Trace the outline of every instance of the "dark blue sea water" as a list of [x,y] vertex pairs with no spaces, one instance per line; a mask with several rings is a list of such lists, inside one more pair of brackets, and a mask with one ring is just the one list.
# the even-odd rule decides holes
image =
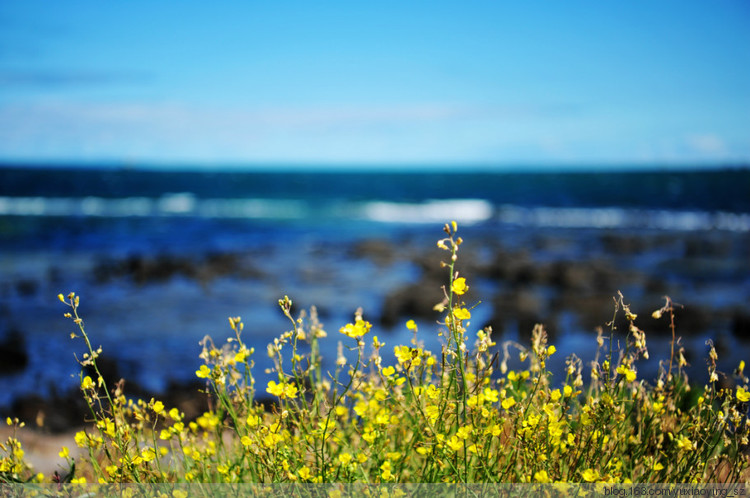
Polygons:
[[[492,322],[498,344],[505,338],[525,342],[535,320],[547,323],[562,358],[571,352],[590,360],[595,348],[595,328],[612,318],[612,296],[621,289],[645,323],[654,358],[669,349],[663,327],[646,321],[666,293],[684,306],[684,345],[697,376],[704,371],[705,340],[715,341],[728,372],[741,358],[750,361],[747,333],[750,297],[750,170],[742,168],[704,171],[652,171],[592,173],[498,173],[471,171],[347,173],[318,171],[248,172],[217,171],[167,172],[136,169],[0,166],[0,338],[21,353],[21,366],[0,368],[0,406],[29,393],[62,392],[72,386],[82,345],[68,338],[72,328],[56,295],[73,291],[80,295],[87,332],[119,366],[122,375],[157,393],[173,381],[189,381],[198,366],[199,341],[208,333],[218,342],[229,336],[227,316],[243,316],[247,340],[257,348],[258,376],[264,378],[265,344],[288,328],[275,303],[287,293],[302,308],[317,304],[329,334],[329,358],[334,359],[339,329],[360,305],[388,348],[412,338],[403,325],[409,314],[388,321],[390,295],[432,274],[424,258],[440,259],[435,243],[445,222],[457,219],[465,243],[465,267],[480,305],[473,314],[475,329]],[[419,315],[421,340],[433,349],[441,347],[434,318]],[[656,371],[654,362],[642,372]]]

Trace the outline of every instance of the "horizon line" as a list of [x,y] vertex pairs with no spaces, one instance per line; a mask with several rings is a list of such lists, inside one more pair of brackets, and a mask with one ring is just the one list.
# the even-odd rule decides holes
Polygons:
[[178,172],[279,173],[289,172],[332,173],[425,173],[434,172],[459,174],[464,173],[604,173],[703,171],[750,170],[750,161],[647,161],[561,161],[557,162],[545,161],[536,162],[528,161],[508,162],[471,161],[463,162],[456,161],[444,162],[431,161],[413,162],[378,162],[260,161],[218,161],[214,162],[200,161],[143,161],[97,160],[24,160],[0,159],[0,169],[19,168],[85,170]]

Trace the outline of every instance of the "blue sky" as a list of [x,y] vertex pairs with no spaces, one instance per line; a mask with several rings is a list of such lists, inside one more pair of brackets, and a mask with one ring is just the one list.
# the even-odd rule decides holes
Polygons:
[[0,3],[0,161],[71,161],[174,165],[251,164],[403,165],[470,164],[491,165],[596,165],[630,164],[700,165],[750,162],[750,4],[745,0],[712,2],[700,0],[606,2],[514,1],[273,2],[137,1],[122,2],[10,0]]

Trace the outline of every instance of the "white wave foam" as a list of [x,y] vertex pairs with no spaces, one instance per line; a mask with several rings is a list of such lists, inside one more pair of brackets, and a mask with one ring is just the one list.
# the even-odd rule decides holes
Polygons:
[[476,199],[456,199],[452,200],[434,200],[418,203],[370,202],[365,204],[363,211],[366,218],[375,221],[391,223],[444,223],[449,220],[470,224],[486,221],[492,218],[494,211],[493,206],[487,201]]
[[301,201],[291,200],[233,199],[199,199],[190,193],[165,194],[157,199],[143,197],[121,198],[116,199],[97,197],[73,198],[17,197],[0,197],[0,215],[53,217],[58,216],[120,217],[179,216],[193,216],[207,218],[249,218],[292,219],[305,217],[309,210],[307,203]]
[[419,203],[407,203],[376,201],[314,204],[300,199],[200,199],[189,193],[174,193],[155,198],[138,197],[122,198],[87,197],[83,198],[0,197],[0,215],[48,217],[56,216],[109,217],[185,217],[284,220],[310,220],[315,219],[350,220],[355,219],[383,223],[419,224],[426,223],[443,223],[452,219],[467,225],[494,220],[503,225],[549,228],[639,229],[670,230],[674,231],[723,230],[737,232],[750,232],[750,213],[626,209],[622,208],[559,208],[504,205],[496,209],[488,201],[477,199],[432,200]]
[[501,223],[520,226],[548,227],[552,228],[645,229],[680,231],[692,231],[718,229],[739,232],[750,232],[750,213],[737,213],[689,211],[646,210],[615,208],[573,208],[523,207],[504,205],[498,210],[497,218]]
[[203,217],[214,218],[237,218],[260,219],[302,219],[309,215],[310,211],[308,204],[302,201],[287,199],[205,199],[200,202],[198,213]]

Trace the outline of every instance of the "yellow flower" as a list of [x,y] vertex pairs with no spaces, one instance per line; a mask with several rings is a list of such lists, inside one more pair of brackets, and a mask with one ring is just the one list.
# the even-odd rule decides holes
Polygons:
[[550,345],[547,349],[547,356],[551,356],[556,352],[556,348],[554,345]]
[[200,369],[196,371],[196,376],[199,378],[209,378],[211,374],[211,370],[205,365],[201,365]]
[[439,407],[435,405],[430,405],[425,408],[425,414],[430,421],[434,423],[437,419],[439,415]]
[[456,436],[463,440],[465,440],[469,438],[471,434],[472,430],[472,426],[470,425],[468,426],[464,426],[460,427],[457,431]]
[[[274,433],[266,435],[263,439],[263,443],[265,447],[270,448],[275,447],[278,443],[282,441],[283,437],[282,435]],[[309,468],[308,471],[309,473]]]
[[389,424],[390,420],[390,413],[385,409],[380,409],[382,410],[378,411],[375,417],[375,422],[376,424],[385,425]]
[[498,398],[499,394],[497,390],[490,388],[484,388],[483,393],[485,400],[491,403],[494,403],[498,401]]
[[559,400],[561,397],[561,393],[559,389],[555,389],[550,393],[550,397],[551,401],[555,402]]
[[677,439],[677,444],[679,448],[685,450],[689,451],[694,449],[693,443],[690,439],[683,435],[679,435],[681,436]]
[[369,322],[361,319],[357,319],[354,324],[350,323],[340,328],[340,333],[353,338],[359,338],[368,333],[372,326]]
[[381,471],[382,469],[381,478],[384,480],[390,480],[394,477],[392,473],[391,474],[391,469],[392,467],[390,461],[385,461],[380,467]]
[[75,434],[74,439],[75,441],[77,446],[82,448],[86,446],[88,439],[87,435],[85,431],[80,431]]
[[626,377],[627,382],[632,382],[636,380],[636,372],[628,366],[624,365],[619,365],[616,370],[617,373]]
[[344,417],[348,415],[348,411],[347,407],[342,405],[338,405],[335,409],[335,414],[339,417]]
[[357,416],[363,417],[367,414],[368,408],[368,403],[362,400],[361,400],[354,404],[354,410]]
[[236,353],[234,357],[234,361],[237,363],[242,363],[244,362],[248,355],[248,350],[244,348],[242,348]]
[[598,471],[593,470],[589,468],[590,469],[587,469],[582,473],[582,477],[584,481],[589,482],[594,482],[598,480],[600,476],[599,475]]
[[510,397],[511,398],[507,398],[502,401],[501,405],[506,411],[508,410],[516,404],[516,402],[514,398]]
[[347,465],[351,462],[353,458],[351,454],[347,453],[342,453],[338,456],[339,462],[343,465]]
[[70,456],[69,449],[65,446],[64,445],[58,454],[60,458],[64,458],[66,459]]
[[502,430],[500,426],[497,424],[495,424],[485,429],[485,434],[490,434],[493,436],[499,436],[502,434]]
[[94,388],[94,383],[92,380],[90,376],[85,376],[82,381],[81,384],[81,388],[85,390]]
[[282,397],[284,393],[284,382],[278,384],[274,381],[268,381],[266,392],[275,396]]
[[156,414],[160,414],[164,409],[164,404],[160,401],[156,401],[153,405],[153,409]]
[[284,387],[284,396],[281,396],[288,398],[293,399],[297,397],[297,394],[298,390],[296,386],[289,384],[285,384]]
[[565,385],[563,391],[565,397],[569,397],[573,394],[573,390],[571,386],[567,385]]
[[372,428],[366,428],[365,431],[362,436],[363,439],[370,444],[374,442],[378,435],[377,431],[373,431]]
[[115,437],[116,430],[114,422],[108,418],[103,419],[97,422],[97,427],[101,430],[103,430],[108,437],[113,438]]
[[534,481],[540,483],[549,483],[550,481],[549,477],[546,471],[545,470],[541,470],[537,472],[536,472],[533,477]]
[[736,395],[737,399],[741,402],[746,402],[750,401],[750,392],[741,387],[737,387]]
[[305,466],[298,470],[298,473],[299,477],[305,480],[309,480],[312,476],[310,469],[306,466]]
[[394,347],[394,354],[400,365],[412,359],[411,350],[408,346],[398,346]]
[[462,295],[470,288],[466,284],[466,278],[461,277],[454,280],[452,284],[452,290],[454,294],[458,295]]
[[141,454],[141,458],[146,462],[150,462],[151,461],[156,457],[156,453],[154,449],[150,447],[147,447],[142,450]]
[[467,320],[471,318],[471,314],[469,310],[465,308],[454,308],[453,311],[453,315],[456,319],[461,320]]
[[393,366],[389,366],[382,369],[382,372],[385,377],[389,377],[393,375],[395,373],[395,369]]
[[462,448],[464,443],[455,435],[453,435],[447,443],[450,448],[454,451],[458,451]]
[[655,414],[659,414],[664,411],[663,404],[662,402],[656,402],[656,401],[651,404],[653,410]]
[[537,426],[542,416],[538,415],[532,414],[527,415],[529,416],[524,420],[522,425],[527,426],[532,428]]
[[283,399],[287,398],[292,399],[296,398],[298,390],[296,386],[286,383],[282,382],[277,384],[275,381],[269,381],[267,385],[266,391],[270,394],[277,396]]
[[417,326],[414,320],[408,320],[406,323],[407,330],[408,329],[414,331],[418,330],[417,329]]

